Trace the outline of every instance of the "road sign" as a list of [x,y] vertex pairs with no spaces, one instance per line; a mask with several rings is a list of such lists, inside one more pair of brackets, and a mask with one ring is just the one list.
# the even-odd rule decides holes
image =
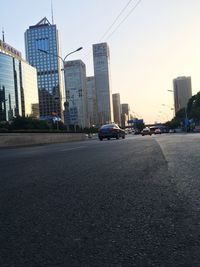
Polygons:
[[134,124],[143,123],[143,119],[131,119],[133,120],[128,120],[129,125],[130,124]]

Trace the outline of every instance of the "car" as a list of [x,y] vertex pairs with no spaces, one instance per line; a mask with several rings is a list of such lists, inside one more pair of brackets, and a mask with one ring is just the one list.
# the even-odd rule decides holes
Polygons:
[[126,129],[124,129],[126,136],[128,134],[128,130]]
[[131,132],[131,129],[129,129],[127,130],[128,134],[131,134],[132,130]]
[[156,130],[155,128],[154,134],[161,134],[162,133],[160,129],[158,127]]
[[151,137],[152,134],[149,128],[147,127],[145,128],[141,131],[141,135],[143,136],[146,135],[150,135]]
[[137,135],[141,133],[139,129],[135,129],[134,131],[134,135]]
[[98,133],[99,140],[101,141],[105,138],[108,138],[106,139],[110,140],[110,138],[114,138],[119,139],[120,137],[124,139],[125,139],[125,130],[121,129],[117,124],[108,124],[101,126]]

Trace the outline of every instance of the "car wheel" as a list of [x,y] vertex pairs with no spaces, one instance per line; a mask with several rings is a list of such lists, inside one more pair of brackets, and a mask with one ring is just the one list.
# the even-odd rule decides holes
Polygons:
[[110,140],[110,138],[107,138],[107,140]]
[[121,137],[123,138],[121,139],[125,139],[125,135]]
[[116,139],[119,139],[119,134],[117,134],[116,137]]
[[104,139],[100,137],[99,140],[102,141]]

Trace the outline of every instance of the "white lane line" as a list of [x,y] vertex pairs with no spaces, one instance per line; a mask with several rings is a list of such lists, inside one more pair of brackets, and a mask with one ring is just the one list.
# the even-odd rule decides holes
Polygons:
[[60,150],[61,152],[68,151],[76,150],[79,149],[87,147],[85,146],[79,146],[81,147],[68,148]]

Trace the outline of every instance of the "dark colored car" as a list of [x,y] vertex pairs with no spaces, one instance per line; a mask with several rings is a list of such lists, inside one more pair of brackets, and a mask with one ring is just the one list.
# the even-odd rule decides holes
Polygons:
[[100,141],[101,141],[105,138],[108,138],[106,139],[110,140],[110,138],[114,138],[119,139],[121,136],[124,140],[125,138],[125,131],[122,129],[116,124],[108,124],[101,126],[101,128],[99,129],[98,136]]
[[139,129],[135,129],[134,131],[134,135],[139,135],[141,133]]

